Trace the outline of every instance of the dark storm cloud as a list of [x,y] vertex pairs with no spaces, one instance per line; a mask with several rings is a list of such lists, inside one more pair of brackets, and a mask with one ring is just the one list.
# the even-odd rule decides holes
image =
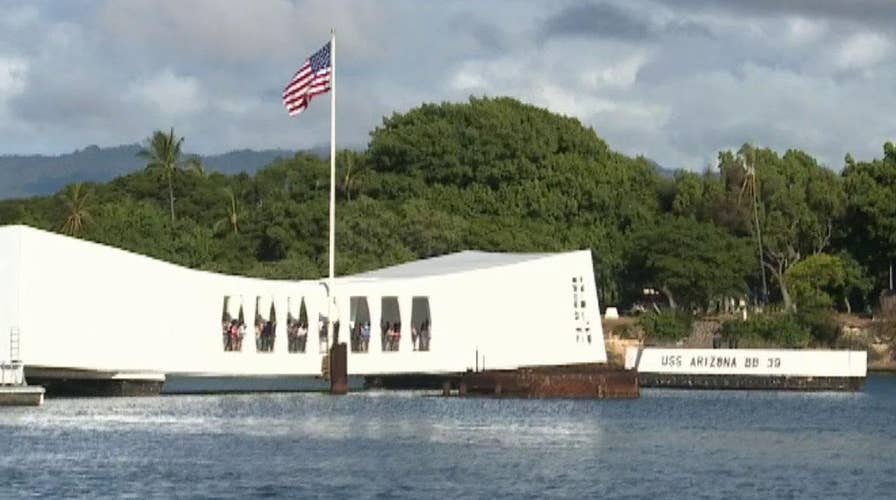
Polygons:
[[673,21],[664,26],[662,30],[664,34],[680,37],[698,37],[711,38],[714,36],[710,29],[704,25],[693,21]]
[[646,17],[626,8],[609,3],[583,3],[564,7],[547,19],[541,27],[541,36],[545,39],[556,37],[575,36],[615,39],[630,42],[636,42],[659,38],[666,35],[679,36],[694,36],[707,37],[711,36],[711,31],[701,24],[690,20],[674,20],[664,23],[655,23]]
[[892,0],[655,0],[660,4],[683,14],[693,13],[697,11],[713,12],[722,15],[738,13],[763,17],[796,16],[833,21],[843,21],[891,29],[896,25],[896,3]]
[[547,38],[558,36],[592,36],[606,38],[615,38],[625,40],[638,40],[646,38],[652,34],[651,26],[647,21],[622,8],[606,3],[595,3],[591,4],[579,4],[565,7],[545,21],[541,34]]

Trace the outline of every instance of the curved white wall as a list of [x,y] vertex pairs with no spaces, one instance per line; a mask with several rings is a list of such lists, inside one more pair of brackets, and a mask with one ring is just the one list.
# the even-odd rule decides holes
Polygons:
[[[319,281],[283,281],[254,279],[191,270],[124,251],[21,226],[0,227],[0,276],[7,285],[0,292],[0,332],[5,335],[14,324],[22,329],[24,361],[27,365],[97,370],[226,375],[320,374],[321,358],[318,347],[317,318],[327,313],[326,291]],[[349,354],[348,367],[351,374],[423,373],[456,372],[474,367],[477,349],[487,368],[499,368],[606,361],[589,251],[550,255],[513,264],[433,276],[395,279],[351,277],[338,279],[334,290],[341,327],[340,341],[349,343],[349,301],[352,296],[366,296],[371,318],[370,352]],[[398,352],[381,352],[380,340],[381,297],[398,296],[403,331]],[[236,317],[241,299],[247,328],[241,352],[224,352],[220,325],[225,296],[232,296],[231,314]],[[432,326],[430,352],[413,351],[410,331],[413,296],[428,296]],[[265,318],[272,300],[277,314],[275,352],[256,352],[254,336],[255,300],[260,295]],[[289,353],[286,330],[289,297],[296,317],[304,297],[309,323],[306,353]],[[587,290],[585,308],[574,309],[571,277],[581,278]],[[589,323],[591,342],[576,330]]]

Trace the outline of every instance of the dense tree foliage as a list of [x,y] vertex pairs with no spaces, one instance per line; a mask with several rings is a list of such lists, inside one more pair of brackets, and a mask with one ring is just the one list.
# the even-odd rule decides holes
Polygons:
[[751,254],[752,248],[747,238],[738,238],[711,224],[698,222],[684,217],[665,216],[658,219],[655,224],[644,227],[634,233],[626,267],[629,271],[630,283],[645,285],[663,292],[672,308],[683,305],[688,309],[704,308],[714,299],[727,296],[742,296],[747,294],[747,278],[750,274]]
[[892,268],[896,255],[896,183],[896,146],[888,141],[884,146],[884,159],[856,163],[849,155],[843,172],[844,188],[847,196],[846,213],[842,222],[843,246],[881,282],[885,282],[890,289],[893,285]]
[[[733,212],[730,229],[737,231],[746,227],[753,236],[762,241],[762,263],[773,277],[785,307],[791,309],[792,303],[785,275],[791,267],[807,257],[825,251],[830,246],[834,225],[842,215],[845,202],[841,180],[835,173],[821,166],[809,155],[800,151],[790,150],[780,157],[769,149],[758,150],[745,145],[740,152],[739,158],[729,152],[721,153],[719,167],[728,205]],[[749,169],[754,169],[757,180],[755,203],[749,194]],[[755,208],[759,224],[749,222]]]
[[[601,302],[626,307],[642,299],[643,288],[662,290],[668,303],[684,310],[707,310],[726,296],[781,303],[787,308],[868,308],[888,281],[889,264],[896,258],[896,146],[886,144],[883,159],[857,162],[848,156],[842,175],[822,166],[806,152],[791,150],[782,154],[748,145],[719,153],[719,166],[701,173],[678,171],[673,178],[661,176],[652,161],[618,154],[581,122],[506,98],[474,98],[465,103],[429,104],[383,119],[365,151],[340,151],[337,155],[337,274],[346,274],[466,249],[521,252],[591,249]],[[173,131],[153,133],[146,147],[148,168],[101,184],[68,187],[55,196],[0,201],[0,224],[21,223],[71,234],[192,267],[214,271],[284,279],[322,277],[327,267],[328,162],[308,153],[273,162],[253,175],[184,175],[179,139]],[[795,345],[805,341],[805,329],[791,327],[787,316]],[[763,273],[768,272],[768,298],[762,290]]]

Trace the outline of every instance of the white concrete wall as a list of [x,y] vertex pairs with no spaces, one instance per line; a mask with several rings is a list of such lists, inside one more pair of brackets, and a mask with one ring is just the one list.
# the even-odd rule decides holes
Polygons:
[[[20,259],[20,233],[11,231],[0,232],[0,246],[3,250],[3,254],[0,260],[0,362],[11,361],[9,350],[10,345],[9,336],[11,329],[18,326],[20,321],[19,307]],[[26,349],[25,345],[20,348]]]
[[[513,368],[521,366],[605,362],[606,355],[597,299],[589,295],[580,322],[587,321],[591,336],[591,342],[582,334],[577,337],[571,278],[581,276],[585,279],[586,290],[595,290],[589,251],[561,254],[523,263],[433,277],[397,280],[358,281],[348,278],[338,284],[338,300],[347,317],[350,296],[367,296],[372,320],[370,351],[366,353],[349,352],[349,370],[354,373],[456,372],[475,367],[477,351],[486,368]],[[379,337],[380,302],[383,296],[399,296],[402,334],[399,352],[381,352]],[[410,333],[411,305],[413,296],[425,296],[429,298],[432,325],[430,351],[413,351]],[[341,340],[348,341],[348,332],[343,330]]]
[[[644,373],[701,374],[736,375],[805,376],[852,377],[865,377],[867,372],[867,353],[863,351],[789,350],[783,349],[675,349],[645,348],[641,352],[637,367],[638,371]],[[625,368],[633,368],[638,358],[638,347],[629,347],[626,351]]]
[[[17,270],[23,278],[16,287],[5,286],[0,293],[0,329],[15,320],[12,310],[18,308],[26,365],[118,371],[233,375],[320,374],[322,356],[318,348],[317,318],[327,311],[325,288],[317,281],[293,282],[255,279],[195,271],[120,250],[23,227],[0,227],[0,277],[10,280]],[[361,374],[458,372],[474,366],[477,348],[487,368],[511,368],[528,365],[604,362],[606,357],[589,251],[558,254],[517,264],[423,278],[401,279],[343,278],[336,280],[336,301],[341,327],[340,341],[349,343],[349,297],[366,295],[371,316],[370,353],[349,353],[349,373]],[[401,310],[402,334],[399,352],[380,352],[380,298],[397,295]],[[241,297],[247,329],[241,352],[224,352],[221,331],[224,295],[233,296],[235,317]],[[432,321],[430,351],[413,351],[410,338],[412,297],[428,296]],[[265,317],[272,299],[278,316],[274,352],[256,352],[254,330],[256,296],[262,296]],[[310,325],[306,353],[287,352],[287,302],[291,298],[295,315],[304,296]],[[586,290],[579,321],[574,318],[572,276],[583,278]],[[17,264],[13,250],[20,235],[22,252]],[[578,329],[589,323],[591,342]]]

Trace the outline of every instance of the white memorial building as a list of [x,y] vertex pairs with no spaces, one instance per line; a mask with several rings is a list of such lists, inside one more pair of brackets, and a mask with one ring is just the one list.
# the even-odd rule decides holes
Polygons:
[[[164,381],[163,392],[270,390],[318,390],[325,387],[321,366],[332,339],[325,336],[328,310],[326,280],[291,281],[259,279],[197,271],[111,247],[23,226],[0,226],[0,362],[4,357],[10,331],[18,331],[26,376],[39,379]],[[347,344],[349,377],[461,373],[469,369],[496,369],[606,362],[606,356],[590,252],[586,250],[560,253],[511,254],[468,251],[412,262],[335,280],[333,294],[334,337]]]

